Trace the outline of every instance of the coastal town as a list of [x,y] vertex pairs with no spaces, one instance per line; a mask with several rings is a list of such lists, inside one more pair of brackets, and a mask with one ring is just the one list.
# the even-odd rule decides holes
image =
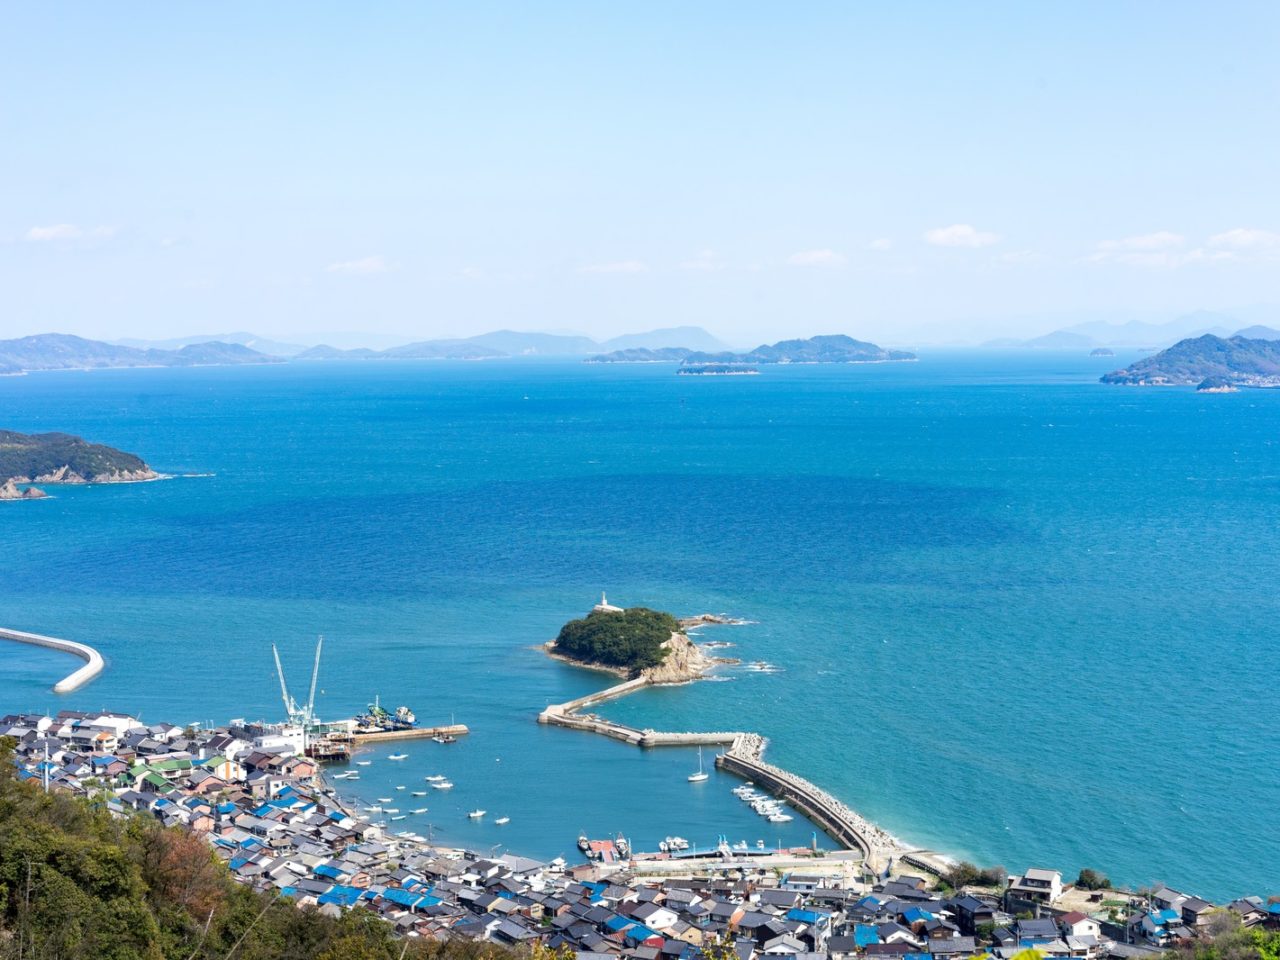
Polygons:
[[857,851],[744,851],[725,845],[696,854],[683,850],[637,853],[611,841],[586,842],[583,863],[543,862],[513,854],[493,856],[437,845],[417,834],[397,831],[351,808],[331,787],[296,727],[234,723],[211,730],[142,721],[122,713],[66,711],[53,715],[13,714],[0,718],[0,735],[27,790],[64,793],[120,817],[152,818],[167,828],[202,838],[236,881],[336,917],[355,910],[383,918],[400,937],[474,941],[509,947],[541,945],[585,958],[622,957],[644,960],[684,960],[702,955],[714,944],[729,946],[738,960],[772,957],[816,958],[1008,958],[1030,948],[1048,957],[1135,960],[1203,940],[1230,927],[1280,930],[1280,898],[1247,897],[1220,905],[1172,888],[1116,891],[1090,871],[1073,880],[1057,870],[1034,866],[1013,877],[939,868],[906,854],[873,871]]

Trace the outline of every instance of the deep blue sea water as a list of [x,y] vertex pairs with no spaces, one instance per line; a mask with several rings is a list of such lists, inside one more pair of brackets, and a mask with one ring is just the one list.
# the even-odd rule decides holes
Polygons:
[[[1169,882],[1213,898],[1280,891],[1280,707],[1280,391],[1201,396],[1189,390],[1108,388],[1094,382],[1108,362],[1079,357],[952,354],[889,366],[767,368],[756,378],[677,378],[668,366],[591,366],[575,363],[383,363],[59,373],[0,379],[0,428],[68,431],[135,452],[166,473],[212,474],[137,485],[58,489],[50,501],[0,504],[0,624],[88,641],[108,657],[108,672],[80,692],[59,699],[48,690],[76,661],[12,644],[0,646],[0,710],[103,706],[176,722],[280,715],[270,643],[279,644],[296,693],[304,690],[315,634],[325,634],[321,713],[348,716],[379,693],[384,704],[409,703],[425,721],[459,720],[475,731],[456,745],[407,744],[408,762],[365,767],[359,793],[370,798],[438,771],[455,779],[452,795],[396,799],[431,812],[404,822],[452,841],[548,856],[571,852],[578,832],[624,832],[643,848],[674,832],[693,840],[808,841],[807,823],[767,826],[731,796],[729,776],[691,787],[692,751],[646,751],[533,722],[540,707],[602,686],[601,676],[552,662],[533,649],[607,590],[613,602],[740,615],[756,623],[702,634],[737,644],[732,654],[785,667],[776,675],[727,670],[729,681],[647,691],[601,711],[637,725],[671,729],[755,728],[771,739],[769,758],[811,778],[909,841],[986,863],[1102,869],[1125,883]],[[512,819],[504,828],[464,817],[476,805]]]

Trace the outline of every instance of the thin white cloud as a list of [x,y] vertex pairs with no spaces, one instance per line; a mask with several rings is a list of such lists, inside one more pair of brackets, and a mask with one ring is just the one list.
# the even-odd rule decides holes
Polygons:
[[927,230],[923,237],[929,244],[948,247],[977,248],[989,246],[999,242],[1000,236],[996,233],[980,231],[969,224],[954,224],[949,226]]
[[1007,252],[999,255],[995,260],[999,263],[1011,265],[1020,265],[1038,263],[1046,259],[1044,255],[1031,250],[1020,250]]
[[649,268],[645,262],[633,259],[589,265],[581,268],[580,272],[586,274],[635,274],[647,272]]
[[845,262],[845,257],[836,251],[825,248],[795,252],[787,260],[788,265],[805,267],[812,266],[839,266]]
[[33,226],[26,232],[25,239],[34,242],[65,241],[88,239],[104,239],[112,236],[117,232],[115,227],[103,226],[87,228],[73,224],[63,223],[45,226]]
[[1280,233],[1261,229],[1247,228],[1236,228],[1211,236],[1208,241],[1209,246],[1217,248],[1226,248],[1236,250],[1251,250],[1270,249],[1280,247]]
[[1185,236],[1171,231],[1157,231],[1149,233],[1109,240],[1100,241],[1094,253],[1086,259],[1093,262],[1109,262],[1156,269],[1167,269],[1207,259],[1205,252],[1199,248],[1185,251],[1187,240]]
[[875,251],[885,251],[890,250],[893,246],[893,241],[889,238],[882,237],[871,241],[868,245],[868,248]]
[[382,255],[373,255],[357,259],[332,263],[325,268],[326,272],[342,275],[359,276],[366,276],[386,273],[394,269],[396,265],[389,263]]
[[1182,235],[1168,231],[1158,231],[1150,233],[1132,236],[1115,240],[1109,240],[1101,241],[1098,245],[1099,252],[1124,251],[1165,251],[1182,247],[1186,242],[1186,238]]
[[696,271],[712,271],[722,269],[724,264],[714,250],[707,249],[701,251],[694,257],[679,263],[679,268],[683,270]]

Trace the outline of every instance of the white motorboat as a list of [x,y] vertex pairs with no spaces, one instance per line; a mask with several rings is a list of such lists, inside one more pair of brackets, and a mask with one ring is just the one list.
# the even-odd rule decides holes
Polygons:
[[503,825],[510,822],[510,818],[506,816],[498,818],[493,822],[498,825]]
[[393,761],[402,761],[408,758],[408,754],[393,754],[388,756],[387,759]]
[[472,811],[468,813],[468,817],[472,819],[477,819],[481,818],[485,815],[486,811],[482,809],[478,809]]
[[436,789],[443,790],[452,789],[454,785],[451,781],[443,780],[441,781],[433,782],[432,787]]

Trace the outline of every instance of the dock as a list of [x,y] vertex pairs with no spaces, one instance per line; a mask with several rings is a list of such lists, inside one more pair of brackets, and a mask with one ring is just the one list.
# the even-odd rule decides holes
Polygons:
[[86,661],[85,665],[75,671],[55,684],[52,689],[56,693],[68,693],[79,688],[101,673],[105,666],[103,658],[94,648],[78,642],[4,628],[0,628],[0,638],[70,653]]
[[357,746],[365,746],[376,743],[415,739],[429,738],[439,735],[461,736],[469,733],[469,728],[464,724],[450,724],[430,727],[414,727],[405,729],[370,732],[355,732],[351,734]]

